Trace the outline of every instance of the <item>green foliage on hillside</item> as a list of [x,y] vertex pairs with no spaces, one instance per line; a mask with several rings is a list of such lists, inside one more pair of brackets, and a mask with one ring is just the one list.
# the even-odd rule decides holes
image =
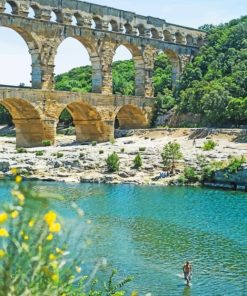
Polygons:
[[237,126],[247,122],[247,27],[247,17],[242,17],[241,19],[232,21],[226,24],[214,27],[209,25],[204,26],[208,32],[208,44],[201,49],[199,54],[190,65],[188,65],[181,78],[176,95],[178,102],[178,107],[181,112],[189,112],[201,114],[204,120],[207,125],[229,125],[234,124]]

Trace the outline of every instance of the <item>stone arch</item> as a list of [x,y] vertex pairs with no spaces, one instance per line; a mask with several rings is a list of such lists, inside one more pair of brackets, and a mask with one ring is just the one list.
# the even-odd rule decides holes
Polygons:
[[81,26],[83,23],[83,17],[81,13],[77,12],[76,11],[72,17],[72,23],[73,21],[73,16],[75,18],[76,22],[77,23],[73,25]]
[[150,32],[151,30],[151,35],[152,37],[150,38],[159,39],[159,33],[157,29],[153,28],[151,28]]
[[101,30],[102,30],[102,19],[98,16],[94,16],[92,19],[92,29]]
[[109,22],[110,27],[111,25],[111,30],[109,31],[118,32],[119,30],[119,26],[117,22],[118,21],[112,20]]
[[133,33],[133,29],[131,25],[128,23],[127,22],[124,26],[125,30],[125,34],[132,34]]
[[173,39],[170,31],[166,30],[165,29],[163,33],[164,35],[164,40],[169,42],[173,42]]
[[[91,62],[92,70],[92,92],[95,93],[101,93],[102,89],[102,82],[101,63],[97,48],[94,40],[89,37],[85,37],[79,36],[81,37],[71,35],[70,37],[69,35],[65,38],[61,39],[59,43],[57,45],[55,52],[56,53],[57,53],[59,46],[68,38],[72,38],[80,42],[82,45],[87,51]],[[55,60],[56,54],[55,54],[53,58],[53,63]]]
[[197,44],[199,47],[203,46],[204,43],[202,35],[201,37],[200,35],[197,39]]
[[52,10],[51,11],[51,16],[50,21],[58,23],[63,23],[63,15],[62,10],[58,10],[54,9]]
[[93,141],[102,142],[109,140],[110,135],[110,131],[109,127],[102,119],[100,114],[97,109],[86,102],[82,100],[79,100],[62,107],[56,117],[59,118],[62,111],[66,108],[72,116],[74,125],[76,130],[76,140],[79,142],[89,142]]
[[176,32],[175,34],[176,42],[177,43],[179,44],[183,44],[183,36],[180,32]]
[[135,95],[138,96],[144,96],[145,94],[145,66],[144,61],[141,50],[137,47],[131,44],[123,42],[124,43],[118,44],[118,45],[115,49],[114,55],[116,53],[117,49],[121,46],[123,46],[128,49],[131,54],[132,54],[132,58],[134,62],[135,68]]
[[32,4],[29,6],[33,9],[34,13],[34,18],[39,19],[40,19],[42,14],[42,10],[40,6],[39,5],[35,3],[36,4]]
[[164,52],[168,57],[172,64],[172,80],[174,87],[181,73],[181,64],[180,59],[177,53],[174,51],[170,49],[165,49]]
[[132,104],[122,106],[115,115],[115,127],[119,127],[121,129],[138,129],[147,128],[149,123],[147,118],[145,114],[141,108],[136,106]]
[[28,147],[41,146],[42,142],[45,138],[45,129],[42,120],[40,112],[30,103],[24,99],[16,98],[10,98],[6,99],[0,100],[0,104],[4,106],[8,110],[12,117],[16,130],[16,147]]
[[141,36],[145,36],[145,30],[146,30],[144,25],[142,24],[138,25],[137,27],[139,34],[137,35]]
[[187,45],[193,45],[193,39],[192,35],[188,34],[186,37],[186,41]]
[[42,77],[41,66],[39,51],[39,44],[31,33],[15,25],[10,22],[4,24],[4,22],[1,22],[1,26],[10,29],[14,31],[20,36],[22,37],[28,48],[29,53],[31,57],[32,65],[31,64],[32,70],[32,78],[30,79],[32,82],[32,87],[35,88],[41,88]]
[[5,6],[6,9],[6,4],[7,4],[11,7],[11,11],[10,14],[18,15],[19,11],[19,9],[18,2],[16,1],[12,1],[13,0],[9,1],[6,1]]

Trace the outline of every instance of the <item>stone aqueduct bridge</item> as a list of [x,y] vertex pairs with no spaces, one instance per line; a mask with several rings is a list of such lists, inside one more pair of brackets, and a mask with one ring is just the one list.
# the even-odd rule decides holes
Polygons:
[[[199,48],[203,44],[205,35],[202,31],[176,25],[170,24],[163,20],[151,17],[146,17],[130,12],[74,0],[8,0],[0,0],[0,26],[11,28],[21,35],[28,47],[32,60],[32,89],[0,87],[0,103],[8,109],[12,116],[16,127],[17,141],[17,146],[22,147],[40,146],[45,139],[55,143],[56,127],[60,115],[64,108],[67,108],[73,117],[78,141],[107,141],[114,133],[114,124],[116,117],[121,128],[140,128],[149,126],[153,108],[153,97],[152,76],[155,58],[159,52],[165,52],[173,64],[173,79],[174,83],[185,66],[197,52]],[[88,51],[93,69],[92,80],[93,88],[91,94],[85,94],[66,92],[59,92],[54,90],[54,62],[58,47],[68,37],[74,38],[81,42]],[[132,54],[135,65],[136,74],[135,83],[135,96],[131,97],[112,95],[112,63],[116,50],[121,45],[127,47]],[[7,2],[12,8],[11,14],[4,11]],[[34,17],[28,17],[31,7],[34,13]],[[56,14],[56,20],[50,18],[52,14]]]

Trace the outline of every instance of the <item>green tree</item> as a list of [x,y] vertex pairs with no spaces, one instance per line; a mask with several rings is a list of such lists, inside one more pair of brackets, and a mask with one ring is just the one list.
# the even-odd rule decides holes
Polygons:
[[141,168],[143,164],[141,154],[138,152],[136,156],[136,158],[135,156],[133,163],[134,161],[134,167],[137,169]]
[[119,170],[120,162],[118,154],[115,152],[112,153],[112,154],[107,157],[106,162],[109,172],[115,172]]
[[183,158],[183,153],[182,155],[180,144],[179,144],[175,142],[170,142],[164,146],[163,150],[161,155],[163,160],[163,163],[166,169],[168,169],[173,173],[176,166],[177,161]]

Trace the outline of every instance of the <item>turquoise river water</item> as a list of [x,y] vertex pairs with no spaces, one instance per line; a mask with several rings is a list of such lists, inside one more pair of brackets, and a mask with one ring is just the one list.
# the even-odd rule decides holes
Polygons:
[[[175,295],[188,296],[196,295],[201,296],[247,296],[247,194],[243,193],[197,188],[170,188],[124,185],[100,185],[78,184],[48,183],[35,183],[34,190],[41,192],[50,192],[49,207],[57,211],[64,220],[65,227],[71,226],[75,236],[83,241],[90,239],[92,243],[85,256],[85,263],[88,269],[93,268],[99,258],[105,257],[110,267],[115,267],[121,275],[133,275],[135,280],[126,287],[128,293],[134,289],[140,292],[140,296],[150,293],[154,296],[171,296]],[[184,260],[191,260],[193,264],[193,273],[192,288],[185,287],[184,282],[179,276]],[[76,214],[70,202],[74,202],[85,211],[86,217],[83,221]],[[0,184],[0,199],[4,200],[9,195],[9,188],[4,184]],[[55,195],[65,196],[67,199],[58,199]],[[85,221],[90,219],[92,223],[86,225]]]

